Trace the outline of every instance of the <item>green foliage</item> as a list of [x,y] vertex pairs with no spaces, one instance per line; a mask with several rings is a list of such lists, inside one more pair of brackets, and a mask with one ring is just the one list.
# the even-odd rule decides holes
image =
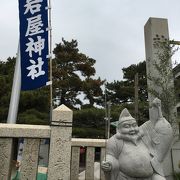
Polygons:
[[[162,41],[156,40],[154,41],[154,45],[156,52],[156,54],[158,61],[154,61],[154,65],[153,63],[155,73],[153,74],[155,75],[148,73],[148,79],[155,84],[148,89],[148,91],[155,97],[159,97],[157,98],[161,99],[163,112],[168,121],[172,121],[170,119],[172,108],[173,106],[174,108],[176,104],[176,100],[174,88],[174,82],[171,64],[171,59],[174,54],[178,49],[173,46],[175,45],[171,45],[171,42],[165,39],[160,40]],[[162,76],[157,76],[157,74],[159,74]]]
[[[122,103],[119,105],[113,105],[111,108],[111,122],[113,122],[118,121],[119,117],[119,116],[121,112],[124,108],[127,108],[132,116],[135,117],[134,108],[134,103]],[[148,106],[149,106],[147,101],[140,101],[139,104],[139,112],[138,116],[139,118],[137,119],[138,125],[140,125],[147,121],[149,117],[149,111]]]
[[49,87],[44,87],[39,89],[30,91],[23,91],[21,92],[19,108],[19,112],[21,113],[29,109],[35,108],[36,110],[40,112],[44,112],[48,113],[50,108],[49,105],[50,98],[49,97]]
[[77,127],[73,127],[73,132],[72,130],[73,137],[82,138],[99,138],[104,139],[105,137],[105,133],[104,129],[89,128],[87,127],[83,128]]
[[81,137],[96,138],[94,137],[104,138],[105,132],[105,121],[104,119],[105,115],[105,111],[104,109],[100,109],[93,107],[94,108],[90,108],[79,110],[77,110],[73,112],[73,136],[77,137]]
[[107,90],[106,88],[108,100],[111,100],[112,104],[116,104],[128,102],[132,102],[133,100],[134,95],[133,92],[134,94],[134,89],[132,85],[132,84],[127,83],[127,80],[126,82],[124,81],[115,81],[111,83],[107,83],[106,86]]
[[7,117],[9,105],[11,91],[13,75],[14,72],[15,58],[8,58],[6,62],[4,62],[0,61],[0,80],[1,84],[0,93],[0,122],[5,122],[7,121]]
[[111,83],[107,83],[106,87],[107,89],[107,93],[108,99],[110,99],[113,104],[116,104],[128,102],[134,102],[134,82],[135,74],[138,73],[139,83],[139,100],[142,101],[147,101],[147,87],[146,68],[146,62],[144,61],[137,64],[138,65],[133,64],[128,67],[122,69],[123,71],[124,76],[122,77],[125,78],[121,81],[115,81]]
[[[45,87],[37,90],[31,91],[22,91],[20,95],[19,110],[18,114],[17,123],[36,124],[48,124],[49,122],[49,92],[49,88]],[[4,122],[5,123],[7,122],[7,118],[10,100],[12,84],[14,72],[15,62],[16,58],[9,58],[4,62],[0,61],[0,79],[1,83],[0,94],[0,122]]]
[[[88,108],[80,110],[77,110],[73,112],[73,135],[74,137],[87,138],[105,138],[105,132],[107,131],[105,123],[105,109],[99,109],[94,107],[92,108]],[[134,107],[133,103],[123,103],[116,105],[112,105],[111,110],[111,122],[115,122],[118,121],[120,113],[124,108],[128,108],[133,117],[134,115]],[[139,125],[148,120],[148,107],[147,109],[148,103],[141,103],[140,105],[140,109],[145,109],[143,110],[142,110],[139,116],[140,116],[140,121],[138,118],[138,121]],[[116,131],[116,128],[112,126],[111,127],[111,132],[113,135]]]
[[174,179],[176,180],[180,180],[180,173],[174,173]]
[[[101,86],[104,82],[100,78],[94,79],[93,77],[95,74],[95,67],[94,69],[95,60],[86,56],[86,55],[79,52],[78,47],[77,49],[78,44],[76,40],[72,40],[71,42],[65,41],[63,38],[62,43],[56,45],[54,51],[55,57],[53,60],[53,93],[54,97],[60,95],[61,97],[60,102],[66,105],[71,108],[75,108],[78,104],[81,105],[82,101],[77,97],[79,94],[84,92],[85,99],[89,100],[89,107],[92,107],[96,102],[97,104],[101,103],[101,99],[102,93]],[[22,91],[20,95],[18,118],[17,123],[38,124],[49,124],[49,110],[50,108],[49,87],[44,87],[39,89],[31,91]],[[12,84],[15,64],[15,58],[9,58],[4,62],[0,61],[0,79],[1,83],[0,94],[0,122],[6,122],[10,100]],[[59,89],[59,91],[56,90]]]
[[104,119],[105,113],[104,109],[99,109],[94,107],[92,108],[91,108],[79,110],[74,111],[73,116],[73,125],[77,127],[84,127],[99,128],[103,127],[104,129]]
[[102,98],[103,94],[102,93],[102,89],[100,87],[104,84],[104,80],[103,82],[100,78],[96,79],[88,78],[84,80],[82,86],[83,92],[85,95],[84,100],[89,100],[90,107],[94,107],[93,106],[96,101],[96,104],[101,105],[103,103]]
[[[95,79],[94,76],[96,72],[94,66],[96,61],[93,59],[79,52],[77,40],[73,40],[69,42],[63,39],[61,43],[57,44],[54,50],[55,57],[53,60],[53,97],[60,97],[60,102],[73,109],[75,109],[73,113],[73,137],[101,138],[105,138],[105,110],[92,107],[96,104],[102,105],[104,100],[104,99],[101,87],[104,83],[100,78]],[[139,108],[138,121],[139,125],[148,120],[147,84],[146,79],[146,64],[144,60],[138,64],[133,64],[128,67],[123,68],[124,78],[122,81],[116,81],[106,84],[107,92],[107,101],[110,100],[112,104],[111,109],[111,122],[118,121],[120,113],[125,106],[134,117],[134,77],[136,73],[138,73],[139,79]],[[18,123],[37,124],[49,124],[49,87],[45,87],[32,91],[25,91],[21,93],[19,108]],[[6,122],[10,98],[15,62],[15,58],[8,58],[6,62],[0,62],[0,79],[1,83],[0,94],[0,122]],[[89,101],[89,103],[85,104],[77,96],[82,93],[84,94],[84,99]],[[155,66],[161,73],[165,73],[157,63]],[[160,56],[163,59],[171,56],[166,53],[165,58],[162,53]],[[81,110],[76,109],[76,105],[80,105]],[[115,128],[111,127],[111,132],[115,133]],[[160,66],[166,66],[165,60]],[[156,79],[158,84],[162,82],[158,79]],[[180,83],[177,80],[176,84]],[[162,98],[167,99],[167,96]]]
[[[129,67],[125,68],[122,69],[124,74],[123,78],[126,79],[126,83],[128,84],[128,82],[133,89],[134,87],[135,82],[134,84],[135,75],[138,73],[138,84],[139,90],[138,88],[139,96],[139,100],[142,101],[147,101],[148,97],[147,88],[147,84],[146,67],[146,61],[142,61],[135,65],[135,64],[130,65]],[[134,90],[133,91],[133,95],[132,95],[134,98]]]
[[23,124],[31,124],[29,123],[36,125],[48,125],[49,123],[49,115],[47,113],[43,113],[35,109],[29,109],[27,110],[22,113],[21,112],[18,118],[18,123]]
[[[128,67],[124,68],[123,69],[124,76],[122,77],[125,78],[121,81],[115,81],[111,83],[107,83],[106,88],[107,86],[107,99],[111,101],[113,106],[112,107],[114,110],[115,106],[120,107],[119,111],[117,112],[116,119],[119,114],[123,108],[127,107],[130,111],[133,116],[135,117],[134,110],[134,103],[135,89],[134,91],[135,77],[136,73],[138,73],[138,87],[139,99],[138,103],[139,103],[138,122],[139,125],[148,120],[149,115],[148,108],[147,82],[146,71],[146,62],[144,61],[137,64],[138,65],[133,64]],[[112,111],[112,117],[113,115],[114,111],[113,113]]]
[[82,101],[77,96],[83,92],[85,95],[85,99],[89,100],[91,106],[93,106],[95,102],[96,103],[100,103],[100,101],[102,94],[101,85],[104,83],[100,78],[96,79],[92,78],[95,74],[95,70],[94,65],[96,61],[94,59],[90,58],[84,54],[79,52],[77,40],[72,40],[71,42],[65,41],[67,40],[62,39],[62,43],[56,44],[56,46],[54,50],[55,57],[53,60],[53,89],[59,89],[59,92],[53,92],[53,97],[59,96],[60,100],[60,103],[72,108],[77,106],[77,105],[81,106],[82,105]]

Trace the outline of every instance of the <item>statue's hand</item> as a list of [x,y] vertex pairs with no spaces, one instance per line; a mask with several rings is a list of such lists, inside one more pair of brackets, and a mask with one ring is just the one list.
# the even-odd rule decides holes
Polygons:
[[108,172],[110,172],[112,168],[111,162],[107,161],[102,161],[101,167],[103,171]]

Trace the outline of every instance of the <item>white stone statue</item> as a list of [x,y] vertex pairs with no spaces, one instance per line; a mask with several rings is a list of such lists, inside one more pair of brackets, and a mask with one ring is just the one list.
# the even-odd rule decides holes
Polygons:
[[106,179],[109,180],[165,180],[165,179],[161,163],[165,157],[168,150],[172,141],[173,135],[171,126],[167,120],[162,116],[161,107],[161,101],[156,97],[152,103],[151,112],[152,118],[139,127],[138,126],[136,121],[130,114],[127,109],[123,110],[120,115],[117,128],[117,133],[110,138],[107,143],[106,156],[105,161],[103,161],[101,167],[105,173]]

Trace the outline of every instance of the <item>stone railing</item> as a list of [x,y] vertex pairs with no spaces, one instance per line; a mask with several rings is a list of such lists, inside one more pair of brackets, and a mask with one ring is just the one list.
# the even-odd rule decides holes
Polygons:
[[[95,147],[100,148],[100,157],[99,164],[104,156],[105,152],[105,140],[97,139],[83,139],[71,138],[72,128],[72,111],[63,105],[53,111],[53,116],[51,126],[32,125],[8,124],[0,124],[0,179],[7,180],[11,178],[12,155],[13,153],[13,143],[15,138],[24,138],[24,142],[21,165],[20,172],[20,179],[32,180],[36,180],[37,175],[38,171],[38,163],[40,144],[41,139],[50,139],[49,159],[48,168],[48,177],[47,175],[48,180],[55,180],[59,179],[66,180],[79,180],[80,164],[80,147],[86,147],[86,160],[85,167],[82,168],[85,172],[84,179],[89,180],[97,179],[94,176],[94,171],[96,170],[94,167],[95,151]],[[104,178],[103,174],[98,166],[100,180],[103,180]]]
[[[85,139],[73,138],[72,141],[72,148],[71,167],[71,180],[78,180],[78,176],[81,179],[92,180],[96,179],[95,180],[99,179],[103,180],[105,179],[104,174],[101,169],[100,166],[95,166],[95,147],[99,147],[100,149],[100,161],[101,163],[105,155],[105,140],[103,139]],[[79,165],[80,151],[80,147],[84,147],[86,149],[85,171],[85,175],[79,176]],[[98,169],[95,169],[96,168]]]
[[24,145],[22,158],[21,167],[21,179],[30,179],[35,180],[36,178],[38,162],[40,139],[45,138],[50,138],[51,130],[52,129],[48,126],[37,126],[29,125],[9,124],[0,124],[0,163],[1,161],[0,170],[0,179],[7,180],[9,180],[11,176],[12,151],[13,149],[13,139],[16,138],[24,138]]

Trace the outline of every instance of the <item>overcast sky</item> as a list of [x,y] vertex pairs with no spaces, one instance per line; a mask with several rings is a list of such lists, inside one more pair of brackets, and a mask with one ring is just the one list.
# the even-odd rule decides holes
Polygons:
[[[122,80],[122,68],[127,67],[132,64],[135,64],[145,59],[144,34],[144,26],[149,17],[168,18],[170,39],[180,40],[180,0],[102,0],[52,0],[52,17],[53,39],[53,48],[55,44],[60,42],[63,36],[66,40],[77,39],[80,51],[90,57],[96,59],[96,65],[95,65],[97,76],[99,76],[103,79],[107,79],[109,81],[118,80]],[[1,0],[0,11],[0,59],[5,60],[10,56],[15,56],[17,50],[19,34],[18,5],[18,0]],[[180,63],[179,59],[179,55],[175,57]]]

